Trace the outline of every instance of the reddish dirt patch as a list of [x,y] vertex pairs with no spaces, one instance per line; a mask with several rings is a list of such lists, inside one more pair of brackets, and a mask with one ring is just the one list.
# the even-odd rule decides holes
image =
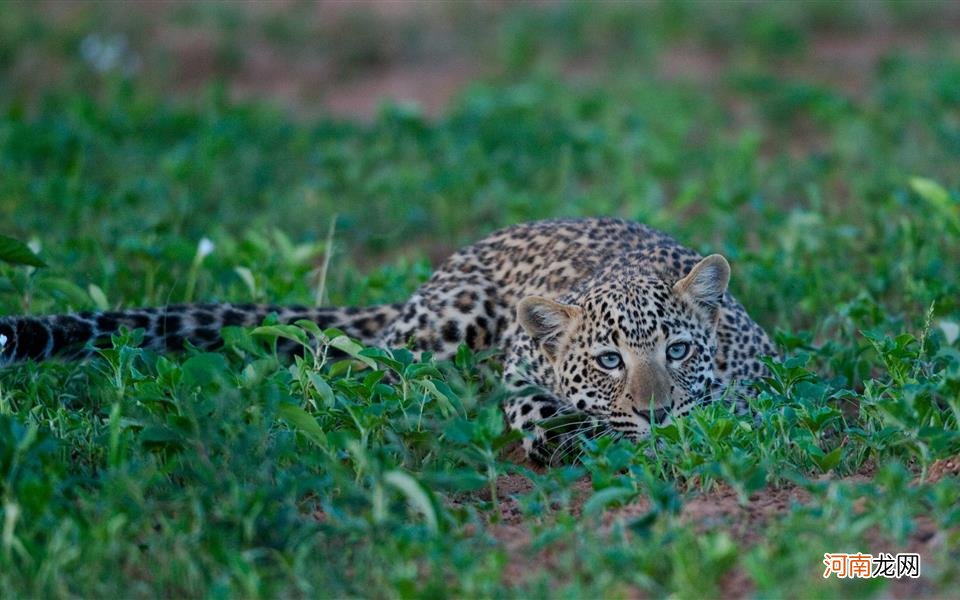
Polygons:
[[955,456],[935,461],[931,466],[927,474],[927,481],[931,483],[935,483],[948,476],[956,476],[960,475],[960,456]]
[[[223,81],[232,97],[244,99],[262,99],[308,117],[324,114],[364,120],[374,118],[385,100],[416,103],[428,117],[438,117],[471,81],[488,76],[511,79],[497,59],[496,42],[511,4],[418,3],[376,0],[368,2],[269,3],[219,6],[165,1],[142,2],[118,12],[90,2],[45,2],[36,9],[48,21],[65,30],[107,35],[122,31],[141,64],[139,76],[189,97],[213,80]],[[956,52],[960,44],[948,31],[960,18],[958,11],[947,9],[934,25],[923,21],[903,30],[881,24],[864,31],[821,30],[811,36],[804,52],[765,59],[780,74],[835,87],[853,95],[861,95],[874,77],[878,63],[887,55]],[[755,64],[748,54],[762,49],[742,47],[723,49],[690,40],[678,41],[660,53],[655,69],[657,75],[713,90],[723,86],[731,66]],[[616,76],[603,56],[584,55],[564,58],[552,64],[555,71],[574,81],[604,81]],[[56,80],[41,73],[58,73],[64,57],[39,46],[23,55],[13,69],[33,85]]]
[[417,105],[426,116],[438,117],[450,103],[452,98],[463,90],[468,82],[475,78],[478,72],[477,66],[463,63],[453,64],[391,68],[329,89],[322,99],[325,109],[335,115],[370,117],[375,114],[386,99],[403,103],[408,102]]
[[[743,502],[736,491],[724,484],[717,484],[710,490],[686,499],[680,515],[681,521],[691,524],[700,532],[724,530],[743,548],[750,548],[764,538],[768,526],[788,513],[792,506],[810,503],[812,497],[807,491],[791,484],[767,488],[751,495]],[[500,542],[510,558],[504,576],[506,582],[517,583],[524,581],[530,572],[545,568],[561,581],[566,576],[555,558],[563,552],[564,547],[555,545],[534,550],[534,536],[529,522],[525,522],[516,497],[532,490],[533,484],[523,475],[502,476],[497,482],[497,494],[501,517],[489,526],[490,533]],[[868,536],[870,547],[863,551],[906,552],[920,553],[923,564],[930,564],[934,551],[944,544],[944,533],[939,531],[931,519],[919,516],[914,523],[915,527],[905,546],[899,547],[878,535]],[[606,510],[602,520],[603,526],[608,529],[618,522],[628,522],[649,512],[652,505],[648,499],[641,497],[626,505]],[[934,592],[928,581],[921,578],[895,580],[888,589],[890,596],[896,598],[929,596]],[[755,590],[748,574],[737,568],[731,571],[721,585],[724,597],[740,598],[748,596]],[[568,509],[571,514],[578,515],[593,492],[589,478],[584,478],[573,484],[573,495]],[[942,477],[960,475],[960,456],[937,461],[928,472],[928,481],[937,481]],[[868,463],[861,472],[843,479],[849,482],[869,482],[875,466]],[[629,590],[624,590],[629,597],[641,595]],[[489,501],[489,492],[480,496]]]

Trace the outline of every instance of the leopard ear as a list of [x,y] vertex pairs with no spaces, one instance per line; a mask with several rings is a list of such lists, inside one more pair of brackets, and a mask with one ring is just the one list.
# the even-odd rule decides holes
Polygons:
[[679,296],[684,297],[694,305],[704,311],[711,318],[715,318],[718,313],[718,309],[728,285],[730,276],[730,266],[726,259],[717,253],[703,259],[691,268],[687,275],[675,283],[673,287],[675,293]]
[[553,360],[559,348],[559,342],[573,320],[579,317],[581,309],[575,305],[564,304],[538,296],[530,296],[520,301],[517,306],[517,317],[521,326],[532,339],[541,346],[549,359]]

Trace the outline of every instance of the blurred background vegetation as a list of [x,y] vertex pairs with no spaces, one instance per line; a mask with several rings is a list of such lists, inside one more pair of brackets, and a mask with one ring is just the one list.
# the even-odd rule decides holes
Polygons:
[[[410,286],[379,296],[353,291],[348,268],[418,257],[435,262],[456,247],[507,223],[552,216],[611,214],[648,221],[705,250],[781,253],[783,266],[832,250],[836,235],[855,245],[873,204],[920,202],[907,191],[907,179],[918,174],[955,186],[960,138],[957,4],[950,2],[676,2],[649,3],[315,2],[227,3],[144,2],[130,5],[78,2],[6,3],[0,17],[0,165],[0,217],[8,234],[35,240],[55,256],[58,273],[94,282],[114,297],[141,304],[178,298],[199,238],[257,247],[276,244],[263,232],[278,231],[288,245],[321,244],[337,215],[331,294],[340,303],[399,298]],[[217,284],[200,282],[204,296],[227,296],[233,265],[221,265]],[[144,257],[162,257],[180,291],[156,282]],[[869,248],[858,248],[856,260],[870,268]],[[760,289],[755,303],[774,304]],[[848,224],[824,231],[822,222]]]

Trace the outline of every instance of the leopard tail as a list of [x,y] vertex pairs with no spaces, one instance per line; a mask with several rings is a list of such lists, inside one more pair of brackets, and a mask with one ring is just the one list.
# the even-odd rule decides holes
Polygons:
[[375,345],[381,330],[399,314],[402,305],[398,304],[359,308],[315,308],[250,304],[188,304],[151,308],[41,316],[16,316],[0,318],[0,367],[29,360],[41,361],[56,357],[68,359],[84,358],[95,352],[98,347],[109,346],[111,336],[120,332],[121,328],[143,330],[142,347],[158,350],[181,350],[187,342],[201,349],[214,349],[222,344],[221,329],[228,326],[253,327],[261,324],[268,315],[275,313],[281,323],[292,323],[304,319],[317,323],[321,329],[335,327],[366,345]]

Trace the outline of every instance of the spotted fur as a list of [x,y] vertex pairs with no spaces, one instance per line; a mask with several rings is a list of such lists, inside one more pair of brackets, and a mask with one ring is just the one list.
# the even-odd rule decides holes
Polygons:
[[220,333],[223,328],[231,326],[250,327],[260,325],[270,314],[275,314],[281,323],[293,323],[300,320],[314,321],[322,328],[337,327],[348,335],[369,345],[376,344],[381,329],[399,315],[402,305],[385,305],[366,308],[316,308],[225,303],[221,304],[187,304],[103,312],[85,312],[67,315],[0,318],[0,367],[29,360],[40,361],[55,357],[73,359],[89,357],[100,347],[109,346],[111,337],[123,328],[144,330],[142,347],[157,350],[177,351],[183,349],[186,343],[205,350],[217,349],[222,343]]
[[652,422],[665,423],[728,390],[736,397],[741,383],[766,373],[758,357],[776,353],[768,337],[726,289],[731,269],[719,254],[704,258],[666,235],[641,224],[613,219],[579,219],[535,222],[501,230],[449,257],[406,303],[359,309],[316,309],[242,305],[194,305],[75,315],[0,318],[0,365],[30,359],[81,355],[122,326],[145,330],[144,346],[177,350],[187,341],[202,348],[217,347],[221,326],[253,326],[273,311],[285,322],[311,318],[323,327],[337,326],[368,345],[407,346],[449,359],[462,343],[475,350],[497,346],[505,351],[504,377],[513,394],[504,407],[510,426],[528,433],[523,445],[531,455],[546,461],[550,431],[541,423],[557,415],[572,415],[581,430],[587,426],[636,438],[648,434]]

